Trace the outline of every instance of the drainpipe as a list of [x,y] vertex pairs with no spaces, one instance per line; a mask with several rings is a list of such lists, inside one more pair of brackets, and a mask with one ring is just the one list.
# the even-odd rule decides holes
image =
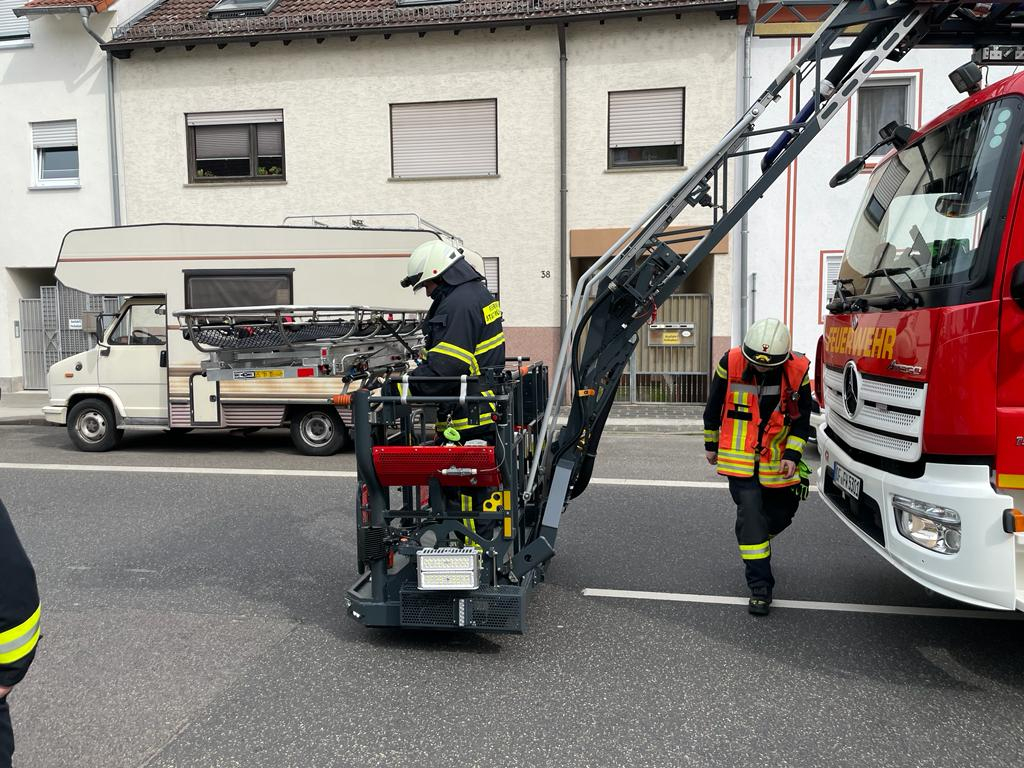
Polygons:
[[[114,102],[114,92],[113,57],[111,53],[106,52],[106,93],[107,111],[108,149],[110,161],[111,185],[113,223],[116,227],[121,225],[118,161],[116,134],[116,118]],[[80,20],[85,31],[101,46],[106,42],[103,38],[92,30],[88,23],[88,19],[94,11],[92,7],[79,7]]]
[[[749,230],[749,215],[745,213],[741,219],[740,225],[737,263],[733,267],[734,296],[739,298],[733,302],[734,316],[738,318],[738,325],[733,334],[734,343],[738,343],[743,336],[749,323],[747,303],[748,299],[747,281]],[[750,104],[751,80],[751,48],[760,0],[747,0],[748,20],[744,33],[743,44],[740,50],[741,59],[739,68],[742,73],[738,97],[738,115],[745,114]],[[738,196],[745,194],[749,186],[748,155],[741,156],[738,172]],[[748,142],[745,140],[742,150],[748,149]]]
[[560,276],[560,333],[564,333],[566,328],[567,303],[568,299],[567,206],[567,81],[566,73],[567,63],[565,24],[557,25],[559,49],[559,74],[560,140],[559,144],[560,158],[560,228],[559,232]]

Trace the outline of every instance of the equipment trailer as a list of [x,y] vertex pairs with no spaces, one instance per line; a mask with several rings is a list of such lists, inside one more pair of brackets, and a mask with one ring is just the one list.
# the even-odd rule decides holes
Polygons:
[[[350,616],[369,626],[412,626],[495,631],[522,631],[522,599],[553,556],[560,519],[569,501],[587,489],[603,429],[623,370],[638,340],[637,334],[661,304],[724,237],[886,59],[898,60],[914,46],[1015,45],[1021,33],[1020,4],[849,0],[839,3],[804,45],[712,151],[583,275],[575,290],[547,404],[539,421],[510,407],[522,390],[543,391],[544,367],[536,365],[519,380],[517,372],[483,372],[495,378],[500,454],[457,445],[415,449],[406,426],[398,433],[398,446],[386,436],[388,423],[408,421],[397,396],[374,398],[359,392],[353,399],[360,480],[367,490],[360,500],[357,522],[360,567],[369,570],[348,594]],[[491,487],[500,477],[498,498],[514,519],[512,539],[502,530],[490,537],[470,536],[458,519],[483,513],[482,508],[454,509],[443,491],[475,478]],[[728,161],[753,154],[762,154],[761,171],[730,205]],[[802,109],[781,126],[757,127],[766,111],[792,82]],[[696,206],[710,209],[711,224],[667,231],[682,211]],[[555,418],[570,383],[573,388],[568,422],[555,434]],[[821,3],[791,0],[777,3],[758,19],[765,22],[782,8]],[[390,508],[391,485],[402,486],[402,509]],[[435,576],[447,568],[464,575],[447,583]],[[775,136],[771,145],[749,148],[748,141]],[[393,461],[417,470],[404,475],[388,466]],[[672,244],[693,243],[687,255],[676,253]],[[459,536],[479,546],[458,545]],[[515,618],[493,618],[509,610]],[[903,133],[889,131],[890,142]]]

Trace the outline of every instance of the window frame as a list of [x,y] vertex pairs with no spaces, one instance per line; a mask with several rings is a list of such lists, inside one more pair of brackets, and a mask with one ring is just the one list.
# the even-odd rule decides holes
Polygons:
[[288,282],[289,298],[284,304],[294,304],[294,268],[282,268],[246,269],[189,269],[183,270],[183,302],[186,310],[198,308],[192,306],[190,290],[190,280],[194,277],[205,277],[209,278],[222,277],[286,277]]
[[31,45],[31,28],[28,17],[18,17],[13,14],[14,9],[23,5],[22,0],[18,0],[13,3],[3,3],[10,6],[9,10],[14,18],[21,22],[20,26],[23,26],[24,30],[23,34],[6,34],[0,35],[0,49],[7,48],[27,47]]
[[[59,120],[29,121],[29,140],[32,152],[32,172],[30,189],[76,189],[81,187],[81,155],[80,142],[78,138],[78,122],[76,118]],[[44,154],[48,151],[67,151],[72,149],[75,151],[77,168],[75,177],[48,179],[43,179],[44,161]],[[74,123],[76,144],[57,146],[36,146],[36,127],[48,123],[62,123]]]
[[[426,101],[404,102],[390,102],[388,106],[389,118],[390,181],[445,180],[496,178],[500,177],[498,124],[499,118],[497,97],[485,97],[483,98],[445,99]],[[480,174],[442,174],[420,175],[395,175],[395,140],[394,111],[395,107],[404,107],[427,106],[441,104],[479,103],[492,102],[494,106],[494,121],[493,125],[494,145],[494,171]]]
[[828,272],[828,262],[830,257],[838,257],[840,270],[842,265],[842,260],[845,254],[845,249],[820,249],[819,254],[819,282],[818,325],[824,325],[828,312],[828,306],[835,291],[835,286],[827,282]]
[[[166,301],[156,302],[138,301],[127,304],[122,310],[114,323],[105,330],[105,339],[104,344],[108,346],[125,347],[152,347],[157,346],[166,347],[168,334],[166,320]],[[130,332],[127,336],[118,338],[126,338],[127,342],[123,343],[115,340],[115,335],[121,324],[131,319],[135,308],[140,307],[164,307],[164,334],[159,344],[149,343],[133,343],[133,336]]]
[[258,153],[257,126],[264,123],[257,122],[241,123],[221,123],[216,125],[247,125],[249,136],[249,158],[251,174],[246,176],[197,176],[196,171],[196,152],[195,129],[208,126],[188,125],[187,121],[190,114],[203,114],[201,113],[186,113],[186,135],[188,184],[273,183],[279,183],[287,181],[286,155],[286,140],[283,115],[280,122],[267,123],[281,125],[281,174],[260,176],[255,172],[258,167]]
[[[605,136],[606,142],[607,170],[640,170],[656,168],[670,168],[685,167],[685,145],[686,127],[685,123],[686,105],[686,86],[663,86],[647,88],[608,91],[606,98],[606,129]],[[637,147],[611,147],[611,110],[612,94],[631,93],[639,93],[668,90],[679,90],[681,94],[680,114],[681,128],[680,143],[676,145],[645,145]],[[613,153],[618,149],[643,149],[655,146],[676,146],[677,150],[675,160],[671,161],[666,160],[626,162],[616,162],[613,158]]]

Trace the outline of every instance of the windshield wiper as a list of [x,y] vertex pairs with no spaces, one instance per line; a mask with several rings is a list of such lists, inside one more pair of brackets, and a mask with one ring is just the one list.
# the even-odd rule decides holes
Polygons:
[[910,282],[912,287],[916,292],[917,287],[911,278],[905,274],[911,269],[908,267],[894,267],[890,268],[878,268],[861,276],[867,279],[872,279],[881,277],[885,277],[896,291],[898,298],[896,302],[896,307],[901,309],[910,308],[915,308],[920,305],[921,301],[920,297],[916,293],[912,296],[892,278],[895,275],[905,275]]
[[840,278],[834,281],[836,285],[836,290],[833,298],[825,307],[832,313],[840,313],[852,311],[857,312],[864,312],[868,307],[868,302],[862,297],[855,297],[845,286],[855,283],[854,279],[848,278]]

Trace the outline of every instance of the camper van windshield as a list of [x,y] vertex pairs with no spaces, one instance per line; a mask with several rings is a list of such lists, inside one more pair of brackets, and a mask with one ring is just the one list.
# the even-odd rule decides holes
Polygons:
[[995,101],[950,120],[894,156],[874,171],[852,231],[839,277],[847,296],[893,295],[895,281],[907,292],[969,282],[986,266],[985,247],[992,256],[998,244],[999,210],[1007,185],[1013,181],[1020,156],[1021,101],[1015,97]]
[[283,305],[292,303],[292,271],[264,271],[186,272],[185,279],[186,309]]

